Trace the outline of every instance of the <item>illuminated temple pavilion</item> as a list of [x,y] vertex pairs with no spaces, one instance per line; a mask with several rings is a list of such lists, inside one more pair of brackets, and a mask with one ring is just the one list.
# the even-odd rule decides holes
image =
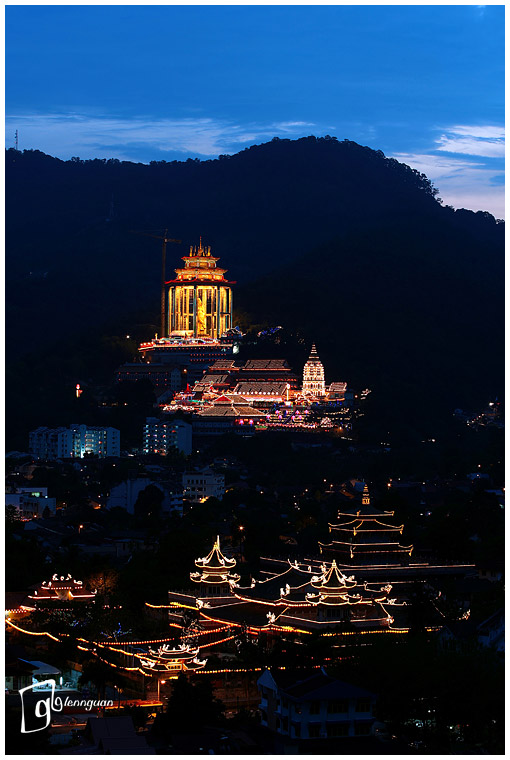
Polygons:
[[167,291],[164,334],[141,343],[138,348],[140,360],[139,365],[125,364],[119,371],[119,380],[147,379],[161,387],[166,386],[174,390],[170,370],[181,371],[180,391],[195,383],[216,361],[229,360],[238,349],[237,340],[240,333],[232,325],[233,303],[231,286],[235,283],[224,278],[226,270],[217,267],[218,259],[212,256],[210,246],[203,246],[201,238],[199,245],[190,247],[189,255],[183,257],[184,267],[176,269],[176,279],[164,282]]
[[413,551],[413,546],[403,546],[400,541],[404,525],[395,525],[389,522],[394,515],[394,511],[381,511],[371,506],[368,488],[365,483],[362,499],[362,504],[346,511],[338,510],[338,524],[329,524],[329,531],[332,536],[332,541],[328,543],[319,542],[320,553],[327,556],[333,556],[342,568],[354,569],[358,567],[372,566],[407,565]]
[[212,549],[206,557],[195,560],[195,564],[199,569],[199,571],[191,573],[189,578],[195,583],[200,584],[201,591],[207,596],[216,595],[229,591],[231,583],[239,582],[240,576],[232,572],[236,564],[236,560],[226,558],[221,551],[219,537],[217,537]]
[[191,246],[188,256],[183,257],[185,267],[176,269],[176,279],[166,282],[168,289],[168,322],[170,334],[197,338],[206,337],[218,339],[233,326],[232,318],[233,306],[231,285],[236,284],[225,279],[226,270],[216,266],[219,259],[212,256],[210,246],[203,246],[201,237],[199,246]]

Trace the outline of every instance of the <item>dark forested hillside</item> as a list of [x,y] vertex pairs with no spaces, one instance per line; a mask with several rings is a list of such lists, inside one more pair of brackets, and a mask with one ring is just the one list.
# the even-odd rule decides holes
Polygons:
[[484,399],[501,390],[503,342],[503,226],[488,213],[443,208],[426,176],[380,153],[348,141],[311,137],[298,140],[276,140],[218,160],[139,164],[113,160],[61,161],[36,151],[6,151],[7,226],[7,298],[8,358],[54,346],[56,341],[86,335],[89,330],[113,324],[130,326],[136,313],[158,308],[160,249],[158,240],[131,234],[130,230],[168,232],[184,242],[168,248],[168,274],[200,234],[238,282],[234,303],[256,322],[274,321],[317,341],[329,375],[371,386],[380,383],[398,393],[404,386],[433,404],[436,398],[451,407]]

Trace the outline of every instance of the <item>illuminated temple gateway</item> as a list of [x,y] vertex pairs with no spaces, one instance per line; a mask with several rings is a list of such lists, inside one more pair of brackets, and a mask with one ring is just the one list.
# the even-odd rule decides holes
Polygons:
[[218,258],[211,257],[211,246],[203,246],[201,237],[199,246],[190,246],[189,255],[182,258],[185,266],[176,270],[177,278],[168,282],[168,324],[170,336],[179,336],[191,338],[207,338],[218,339],[233,326],[232,316],[233,306],[231,285],[236,283],[227,281],[224,276],[227,270],[217,267]]
[[334,538],[330,543],[318,543],[321,554],[334,555],[340,566],[352,568],[361,566],[404,565],[408,563],[413,551],[413,546],[401,546],[400,541],[404,525],[395,526],[387,521],[394,516],[394,511],[381,511],[371,506],[368,488],[365,483],[361,507],[357,506],[350,511],[338,511],[339,524],[329,524],[329,531]]

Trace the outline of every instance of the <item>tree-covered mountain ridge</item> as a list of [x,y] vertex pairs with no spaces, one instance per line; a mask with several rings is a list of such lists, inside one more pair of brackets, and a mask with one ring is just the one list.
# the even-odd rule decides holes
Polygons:
[[438,192],[425,175],[379,152],[344,139],[307,137],[297,140],[274,140],[219,159],[143,164],[100,159],[63,161],[36,151],[6,151],[8,348],[18,354],[114,321],[131,329],[134,313],[149,308],[156,318],[159,303],[160,241],[134,232],[161,235],[165,228],[184,244],[170,244],[167,253],[168,277],[200,234],[228,272],[228,277],[238,282],[233,303],[255,323],[276,322],[319,342],[330,373],[369,384],[384,376],[386,388],[404,382],[412,388],[416,382],[430,394],[440,392],[455,407],[464,398],[484,398],[502,386],[504,225],[485,211],[454,210],[438,201]]

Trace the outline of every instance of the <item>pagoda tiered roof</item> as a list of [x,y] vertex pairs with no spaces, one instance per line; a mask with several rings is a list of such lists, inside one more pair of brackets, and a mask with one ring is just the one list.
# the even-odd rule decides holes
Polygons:
[[308,358],[307,363],[311,362],[320,363],[320,358],[316,349],[316,348],[315,344],[312,344],[312,346],[310,354]]
[[329,524],[329,531],[336,537],[329,543],[318,542],[321,552],[325,549],[332,552],[337,552],[346,556],[350,560],[358,559],[364,563],[371,558],[374,564],[386,563],[388,558],[398,562],[398,557],[406,555],[411,556],[413,549],[413,545],[403,546],[399,543],[399,536],[403,534],[404,525],[394,525],[387,522],[388,518],[395,516],[393,511],[382,511],[373,508],[370,503],[370,495],[366,483],[363,492],[361,507],[355,507],[349,511],[338,511],[338,518],[344,520],[336,524]]
[[190,246],[189,256],[181,257],[185,264],[184,268],[176,268],[177,279],[166,281],[166,285],[175,284],[214,284],[223,285],[236,283],[227,281],[223,276],[228,270],[217,267],[216,263],[220,259],[211,256],[211,248],[202,244],[201,238],[198,246]]
[[324,565],[324,571],[322,576],[312,578],[311,585],[316,593],[311,592],[307,594],[307,600],[315,604],[335,605],[368,603],[385,601],[389,588],[370,589],[366,583],[359,586],[353,575],[347,578],[339,569],[334,559],[331,566],[328,570]]
[[195,564],[202,572],[195,572],[190,574],[191,580],[197,583],[222,583],[237,582],[241,576],[230,572],[236,565],[236,559],[225,557],[221,551],[219,537],[218,535],[212,549],[206,557],[196,559]]

